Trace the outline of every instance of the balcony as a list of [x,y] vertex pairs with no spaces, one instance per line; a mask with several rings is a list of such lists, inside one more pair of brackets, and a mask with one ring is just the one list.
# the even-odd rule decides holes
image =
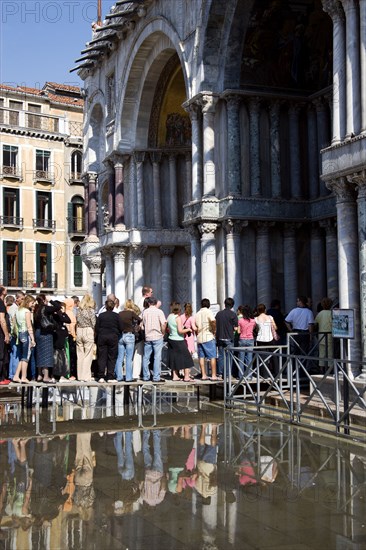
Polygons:
[[23,217],[9,216],[0,216],[0,226],[1,228],[6,227],[17,229],[23,229],[23,221],[24,221]]
[[79,185],[83,183],[82,177],[82,173],[80,172],[75,172],[71,174],[69,178],[69,183],[72,184],[79,184]]
[[0,171],[0,178],[3,179],[3,178],[12,179],[22,180],[22,176],[20,168],[16,166],[10,166],[2,165]]
[[64,117],[55,116],[21,110],[17,110],[6,108],[0,108],[0,125],[6,126],[13,129],[20,128],[27,129],[32,134],[66,134],[66,121]]
[[33,229],[37,230],[46,231],[50,231],[55,232],[56,228],[56,222],[55,220],[43,219],[33,219]]
[[69,236],[84,236],[85,234],[85,222],[84,218],[79,218],[69,217],[67,218],[68,226],[68,232]]
[[26,288],[28,289],[32,288],[37,289],[47,289],[51,290],[57,289],[58,283],[58,274],[45,274],[41,272],[27,272],[15,273],[8,271],[2,271],[0,274],[0,284],[10,289],[22,289]]
[[33,171],[33,180],[34,182],[47,183],[53,185],[55,184],[55,174],[51,172],[44,170],[37,170]]

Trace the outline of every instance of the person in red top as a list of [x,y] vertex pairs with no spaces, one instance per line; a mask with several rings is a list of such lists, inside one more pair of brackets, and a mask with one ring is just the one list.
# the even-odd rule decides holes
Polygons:
[[239,352],[239,369],[241,376],[245,376],[248,380],[252,378],[250,366],[252,362],[253,354],[252,350],[254,345],[254,336],[253,331],[256,326],[252,310],[249,305],[239,306],[238,310],[241,315],[238,322],[239,328],[239,346],[248,348]]

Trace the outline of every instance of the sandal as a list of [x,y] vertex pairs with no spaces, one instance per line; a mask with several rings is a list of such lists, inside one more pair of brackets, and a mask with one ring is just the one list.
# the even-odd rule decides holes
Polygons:
[[43,380],[43,378],[40,374],[37,378],[37,382],[42,382]]

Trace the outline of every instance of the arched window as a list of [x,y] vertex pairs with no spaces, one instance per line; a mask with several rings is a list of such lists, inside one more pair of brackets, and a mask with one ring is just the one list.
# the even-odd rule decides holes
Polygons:
[[84,199],[79,196],[74,196],[71,201],[68,205],[68,214],[67,218],[68,222],[68,231],[70,236],[74,235],[77,236],[84,235],[85,231],[84,205]]
[[80,245],[78,244],[74,246],[73,251],[73,281],[74,287],[82,287],[83,285],[83,275],[82,262]]
[[82,166],[82,153],[79,151],[74,151],[71,156],[71,166],[70,181],[73,182],[80,182],[81,180]]

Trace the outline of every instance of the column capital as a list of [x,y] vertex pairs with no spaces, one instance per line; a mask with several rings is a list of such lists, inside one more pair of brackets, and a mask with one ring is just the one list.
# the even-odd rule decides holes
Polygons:
[[164,245],[165,246],[160,246],[160,248],[159,248],[161,256],[166,257],[172,257],[174,253],[175,249],[175,247],[174,246],[170,246]]
[[111,249],[111,253],[113,256],[115,262],[121,262],[125,261],[126,255],[126,250],[125,248],[117,247],[113,247],[112,245]]
[[322,227],[325,231],[327,236],[334,235],[336,232],[336,220],[334,219],[327,219],[325,220],[320,220],[319,223],[320,227]]
[[338,0],[322,0],[323,9],[334,21],[338,19],[338,20],[345,21],[345,15],[340,1]]
[[189,115],[191,119],[197,119],[198,115],[202,110],[201,104],[196,100],[189,103],[185,103],[184,102],[183,107],[185,110]]
[[296,102],[291,102],[288,111],[289,115],[298,115],[300,112],[303,105],[302,103]]
[[288,222],[284,224],[284,237],[287,238],[293,238],[295,235],[297,229],[301,227],[302,223]]
[[274,100],[270,102],[269,107],[269,111],[271,119],[273,118],[276,119],[279,117],[280,109],[282,102],[281,100]]
[[85,264],[88,268],[91,274],[101,273],[100,272],[102,263],[102,259],[100,254],[96,254],[98,255],[82,255],[82,259]]
[[135,160],[136,164],[140,164],[144,162],[146,153],[145,151],[134,151],[133,154],[134,162]]
[[273,221],[258,221],[260,222],[256,222],[257,233],[260,235],[264,235],[268,234],[268,231],[270,227],[274,227],[275,226],[275,222]]
[[318,113],[326,111],[328,104],[325,99],[324,97],[316,97],[311,103],[315,106],[317,113]]
[[140,259],[142,260],[147,249],[147,246],[139,244],[133,244],[131,245],[131,249],[133,256],[133,260],[137,260]]
[[95,172],[87,172],[83,177],[88,185],[90,183],[95,183],[96,185],[98,178],[98,174]]
[[325,182],[327,188],[335,194],[337,203],[346,202],[353,202],[355,199],[355,186],[351,183],[347,182],[347,177],[342,177],[337,179]]
[[161,151],[152,151],[148,154],[150,154],[150,159],[153,164],[161,163],[162,153]]
[[259,114],[262,101],[261,98],[256,96],[257,97],[250,97],[248,101],[249,110],[249,114]]
[[224,97],[224,98],[229,108],[238,109],[242,101],[242,99],[240,95],[236,94],[229,94]]
[[203,223],[199,225],[198,228],[202,236],[205,235],[211,235],[213,236],[218,226],[218,224],[214,223]]
[[226,234],[235,236],[239,236],[243,228],[247,226],[249,222],[246,220],[239,220],[227,219],[223,224]]
[[218,101],[218,97],[216,95],[210,94],[203,94],[200,99],[200,103],[202,107],[202,112],[205,113],[210,113],[214,114],[215,113],[216,105]]
[[311,237],[316,238],[316,237],[320,237],[322,234],[322,230],[321,232],[322,227],[320,223],[317,221],[311,223]]

